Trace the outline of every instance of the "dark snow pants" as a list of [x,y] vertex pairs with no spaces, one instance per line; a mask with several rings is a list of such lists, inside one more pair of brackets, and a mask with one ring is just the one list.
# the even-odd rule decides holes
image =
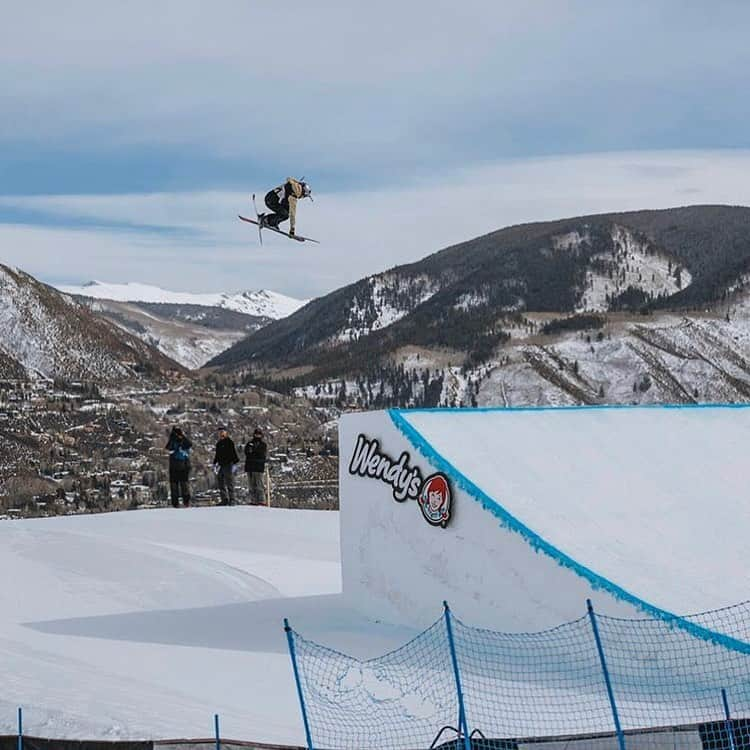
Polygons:
[[288,199],[280,200],[275,190],[270,190],[264,198],[266,206],[274,213],[266,214],[264,218],[264,223],[271,227],[278,228],[280,223],[289,219],[289,206]]
[[235,505],[233,465],[221,466],[217,475],[218,485],[222,505]]
[[174,508],[178,507],[180,495],[182,497],[184,505],[188,506],[190,502],[189,482],[190,464],[186,460],[185,462],[174,462],[170,467],[170,483],[171,503]]
[[251,503],[255,505],[262,505],[266,503],[266,491],[264,477],[264,472],[248,472],[248,489]]

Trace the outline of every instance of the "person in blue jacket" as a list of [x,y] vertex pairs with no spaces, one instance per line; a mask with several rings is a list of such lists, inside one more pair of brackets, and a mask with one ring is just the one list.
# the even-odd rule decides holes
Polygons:
[[169,474],[171,498],[171,503],[174,508],[179,507],[179,499],[181,495],[185,508],[190,505],[189,477],[190,471],[190,451],[193,445],[180,427],[176,426],[172,428],[166,448],[169,453]]

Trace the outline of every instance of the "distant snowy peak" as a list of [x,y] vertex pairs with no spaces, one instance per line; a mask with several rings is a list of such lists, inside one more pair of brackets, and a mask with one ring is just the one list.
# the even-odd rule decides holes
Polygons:
[[222,301],[218,306],[251,315],[255,315],[278,319],[289,316],[305,305],[310,300],[301,300],[268,290],[260,290],[258,291],[247,291],[234,294],[225,293],[221,295]]
[[278,319],[288,316],[307,303],[307,300],[299,300],[270,290],[248,291],[233,293],[193,293],[168,291],[155,286],[132,282],[122,284],[97,281],[92,281],[79,286],[63,286],[57,287],[66,294],[124,302],[135,302],[196,305],[211,307],[218,307],[254,316]]

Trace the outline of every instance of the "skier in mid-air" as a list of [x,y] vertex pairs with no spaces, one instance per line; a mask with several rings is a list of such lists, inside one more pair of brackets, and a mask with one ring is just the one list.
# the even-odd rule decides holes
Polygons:
[[259,214],[260,225],[279,229],[279,224],[289,219],[290,223],[289,237],[295,238],[297,201],[303,198],[311,198],[311,188],[305,181],[289,177],[285,183],[269,191],[265,197],[265,203],[272,213],[263,213]]

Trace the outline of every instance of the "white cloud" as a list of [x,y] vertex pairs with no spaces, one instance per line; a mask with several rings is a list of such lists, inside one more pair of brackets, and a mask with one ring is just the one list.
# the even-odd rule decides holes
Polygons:
[[298,231],[321,240],[322,245],[304,245],[268,235],[261,249],[254,228],[235,219],[237,213],[249,212],[248,195],[224,192],[149,194],[145,195],[18,197],[0,198],[0,207],[41,210],[60,216],[172,226],[197,234],[195,242],[182,236],[109,231],[0,225],[2,259],[50,281],[84,281],[94,278],[110,281],[138,281],[184,291],[219,291],[266,287],[300,297],[321,294],[361,277],[401,263],[417,260],[432,252],[507,225],[593,213],[705,203],[750,204],[750,151],[694,152],[639,152],[511,161],[445,174],[440,181],[430,180],[393,190],[317,195],[314,203],[303,202],[299,208]]

